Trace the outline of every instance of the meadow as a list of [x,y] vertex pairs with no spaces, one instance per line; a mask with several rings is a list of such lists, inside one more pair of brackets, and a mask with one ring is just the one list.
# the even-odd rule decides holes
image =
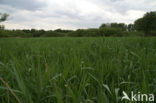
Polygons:
[[156,93],[156,38],[149,37],[143,38],[145,37],[76,37],[78,38],[70,37],[56,37],[52,38],[0,38],[0,103],[131,103],[128,101],[121,101],[122,91],[124,91],[130,95],[131,91],[145,93]]

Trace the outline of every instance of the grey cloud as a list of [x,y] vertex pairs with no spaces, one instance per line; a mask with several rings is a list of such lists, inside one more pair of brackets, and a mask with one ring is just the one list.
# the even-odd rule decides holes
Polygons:
[[[53,3],[53,2],[49,0],[45,0],[44,3],[39,0],[0,0],[0,12],[6,12],[10,14],[13,18],[11,21],[18,24],[33,28],[38,27],[43,27],[43,29],[46,29],[51,26],[54,27],[57,25],[67,28],[69,25],[69,30],[73,25],[73,27],[82,28],[90,28],[99,27],[102,23],[115,22],[119,22],[132,23],[138,16],[133,17],[133,15],[137,15],[141,16],[143,14],[137,14],[140,12],[146,12],[150,10],[154,10],[156,6],[154,5],[156,4],[155,0],[136,0],[138,1],[132,0],[84,0],[86,4],[82,6],[83,0],[74,0],[78,2],[75,3],[71,0],[52,0],[56,2]],[[132,13],[136,11],[137,12],[136,14]],[[87,6],[89,6],[90,7],[86,9]],[[91,6],[96,6],[94,10],[94,7]],[[92,4],[91,5],[86,5],[88,4]]]
[[133,10],[148,11],[152,11],[156,9],[156,1],[154,0],[90,0],[95,3],[96,3],[101,6],[108,6],[110,7],[109,11],[116,12],[118,12],[124,15],[128,10]]
[[24,9],[29,10],[36,10],[46,5],[44,2],[39,2],[36,0],[0,0],[0,4],[3,5],[1,4],[11,6],[14,8]]

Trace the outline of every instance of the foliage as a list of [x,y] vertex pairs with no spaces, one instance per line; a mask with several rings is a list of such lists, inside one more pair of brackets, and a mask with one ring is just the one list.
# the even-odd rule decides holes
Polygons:
[[9,15],[5,13],[0,13],[0,22],[6,21]]
[[105,23],[101,24],[102,25],[98,28],[103,28],[108,26],[110,24],[106,24]]
[[4,25],[0,25],[0,30],[4,30],[5,26],[4,28]]
[[[156,62],[156,38],[132,38],[128,37],[118,38],[114,37],[106,38],[98,37],[100,38],[90,38],[86,37],[82,38],[65,38],[32,38],[28,39],[22,38],[0,38],[0,76],[10,87],[22,103],[129,103],[129,101],[123,101],[121,102],[120,98],[122,95],[122,90],[129,94],[131,91],[143,93],[156,93],[156,74],[155,70]],[[0,80],[0,103],[17,103],[17,102],[8,89]],[[138,103],[137,101],[132,103]]]
[[134,25],[135,24],[128,24],[127,27],[127,31],[131,32],[135,30]]
[[[122,23],[104,23],[98,28],[81,29],[73,30],[64,30],[60,29],[52,30],[44,31],[46,30],[39,30],[33,29],[29,30],[23,29],[25,30],[4,30],[4,26],[0,26],[0,37],[67,37],[65,36],[72,37],[91,37],[108,36],[114,36],[118,37],[125,36],[142,36],[144,35],[143,32],[147,35],[150,36],[156,36],[156,32],[155,34],[156,28],[156,12],[152,11],[154,12],[149,12],[147,13],[141,18],[137,20],[136,20],[134,24],[127,24],[129,25]],[[8,15],[9,14],[1,14],[1,21],[5,21],[7,19]]]
[[99,31],[101,36],[122,36],[122,34],[121,29],[108,27],[102,27],[104,28],[100,28]]
[[151,31],[151,35],[154,36],[156,36],[156,30],[152,30],[154,31]]
[[100,36],[99,31],[100,30],[95,28],[91,28],[89,29],[79,29],[75,31],[68,33],[67,36],[78,37],[91,37]]
[[44,35],[41,36],[48,37],[60,37],[64,36],[64,33],[62,33],[50,30],[50,31],[45,32]]
[[139,19],[135,21],[135,26],[136,30],[141,31],[142,31],[147,35],[151,35],[151,31],[154,30],[156,30],[156,12],[150,12],[146,13],[142,18],[139,18]]
[[123,23],[112,23],[109,25],[113,28],[120,29],[123,31],[126,31],[127,29],[127,25]]
[[109,28],[107,27],[112,28],[119,29],[123,31],[126,31],[127,29],[127,25],[123,23],[106,23],[108,24],[103,24],[98,28],[107,28],[105,27]]
[[[5,13],[0,13],[0,22],[2,22],[6,21],[9,15]],[[0,30],[3,30],[5,28],[4,25],[0,25]],[[0,37],[1,37],[1,36],[0,35]]]
[[143,37],[144,35],[144,33],[143,32],[135,31],[131,31],[127,32],[129,31],[124,31],[123,33],[122,31],[122,36],[127,37]]

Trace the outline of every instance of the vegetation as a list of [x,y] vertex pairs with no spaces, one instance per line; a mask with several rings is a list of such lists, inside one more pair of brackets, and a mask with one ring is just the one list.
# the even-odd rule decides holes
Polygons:
[[[85,29],[79,29],[75,31],[69,30],[61,30],[60,28],[60,31],[54,30],[47,30],[49,31],[41,30],[37,30],[33,29],[29,30],[7,30],[1,29],[0,32],[0,37],[67,37],[65,36],[72,37],[93,37],[110,36],[143,36],[144,34],[143,32],[133,31],[125,31],[119,28],[115,28],[111,27],[107,26],[109,27],[98,28],[100,29],[95,28]],[[137,35],[140,33],[142,35]],[[153,37],[155,34],[155,32],[152,33],[154,33]]]
[[[156,94],[156,73],[155,69],[156,65],[156,38],[143,38],[138,36],[156,36],[156,16],[155,12],[150,12],[145,14],[142,18],[136,20],[134,24],[115,23],[103,24],[98,28],[71,30],[63,30],[59,29],[46,31],[33,29],[29,30],[6,30],[2,24],[0,27],[0,95],[0,103],[121,103],[122,92],[125,91],[128,95],[132,91],[136,93],[149,93]],[[0,14],[0,22],[4,22],[8,18],[9,14]],[[123,103],[129,103],[129,101],[124,100]],[[17,37],[15,38],[5,38],[3,37]],[[134,38],[130,37],[132,36],[137,36]],[[53,38],[45,38],[47,37],[55,37]],[[73,37],[78,37],[74,39]],[[133,103],[138,103],[137,101]],[[23,38],[25,37],[30,39]],[[109,37],[111,38],[104,38]]]
[[1,16],[0,21],[1,22],[2,22],[6,21],[9,15],[5,13],[1,14],[3,13],[0,13],[0,18]]
[[[107,38],[68,38],[32,38],[28,39],[20,38],[1,38],[0,42],[0,103],[19,103],[19,101],[22,103],[121,103],[120,97],[122,96],[122,90],[129,94],[131,91],[145,93],[156,93],[156,73],[155,69],[156,65],[156,38],[142,38],[138,37],[134,38],[117,38],[113,37]],[[122,101],[125,103],[129,103],[129,101]],[[2,78],[4,82],[1,82]],[[12,91],[14,95],[10,92]]]
[[[0,22],[2,22],[6,21],[9,15],[5,13],[1,14],[3,13],[0,13]],[[0,30],[4,30],[4,25],[0,25]],[[0,36],[1,38],[1,34]]]
[[[141,18],[137,20],[136,20],[134,24],[129,24],[127,25],[123,23],[111,23],[103,24],[98,28],[80,29],[74,31],[72,30],[63,30],[59,29],[55,30],[47,30],[49,31],[41,30],[37,30],[33,29],[29,30],[6,30],[5,31],[4,26],[1,25],[0,28],[0,37],[67,37],[65,36],[74,37],[91,37],[108,36],[114,36],[118,37],[125,36],[156,36],[156,12],[152,11],[154,12],[149,12],[147,13]],[[3,14],[1,17],[0,21],[4,21],[6,20],[8,16],[7,14]]]
[[138,19],[138,20],[135,21],[135,26],[136,30],[141,31],[143,31],[146,35],[147,36],[151,35],[153,31],[156,32],[156,12],[150,12],[146,13],[143,17]]

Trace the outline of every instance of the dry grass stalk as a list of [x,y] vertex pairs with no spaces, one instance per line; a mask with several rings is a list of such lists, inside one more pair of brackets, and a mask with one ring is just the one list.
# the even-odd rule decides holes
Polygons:
[[6,87],[6,89],[7,87],[10,92],[15,98],[18,103],[21,103],[19,99],[9,86],[8,83],[3,80],[4,79],[0,77],[0,81],[2,81],[2,82]]

